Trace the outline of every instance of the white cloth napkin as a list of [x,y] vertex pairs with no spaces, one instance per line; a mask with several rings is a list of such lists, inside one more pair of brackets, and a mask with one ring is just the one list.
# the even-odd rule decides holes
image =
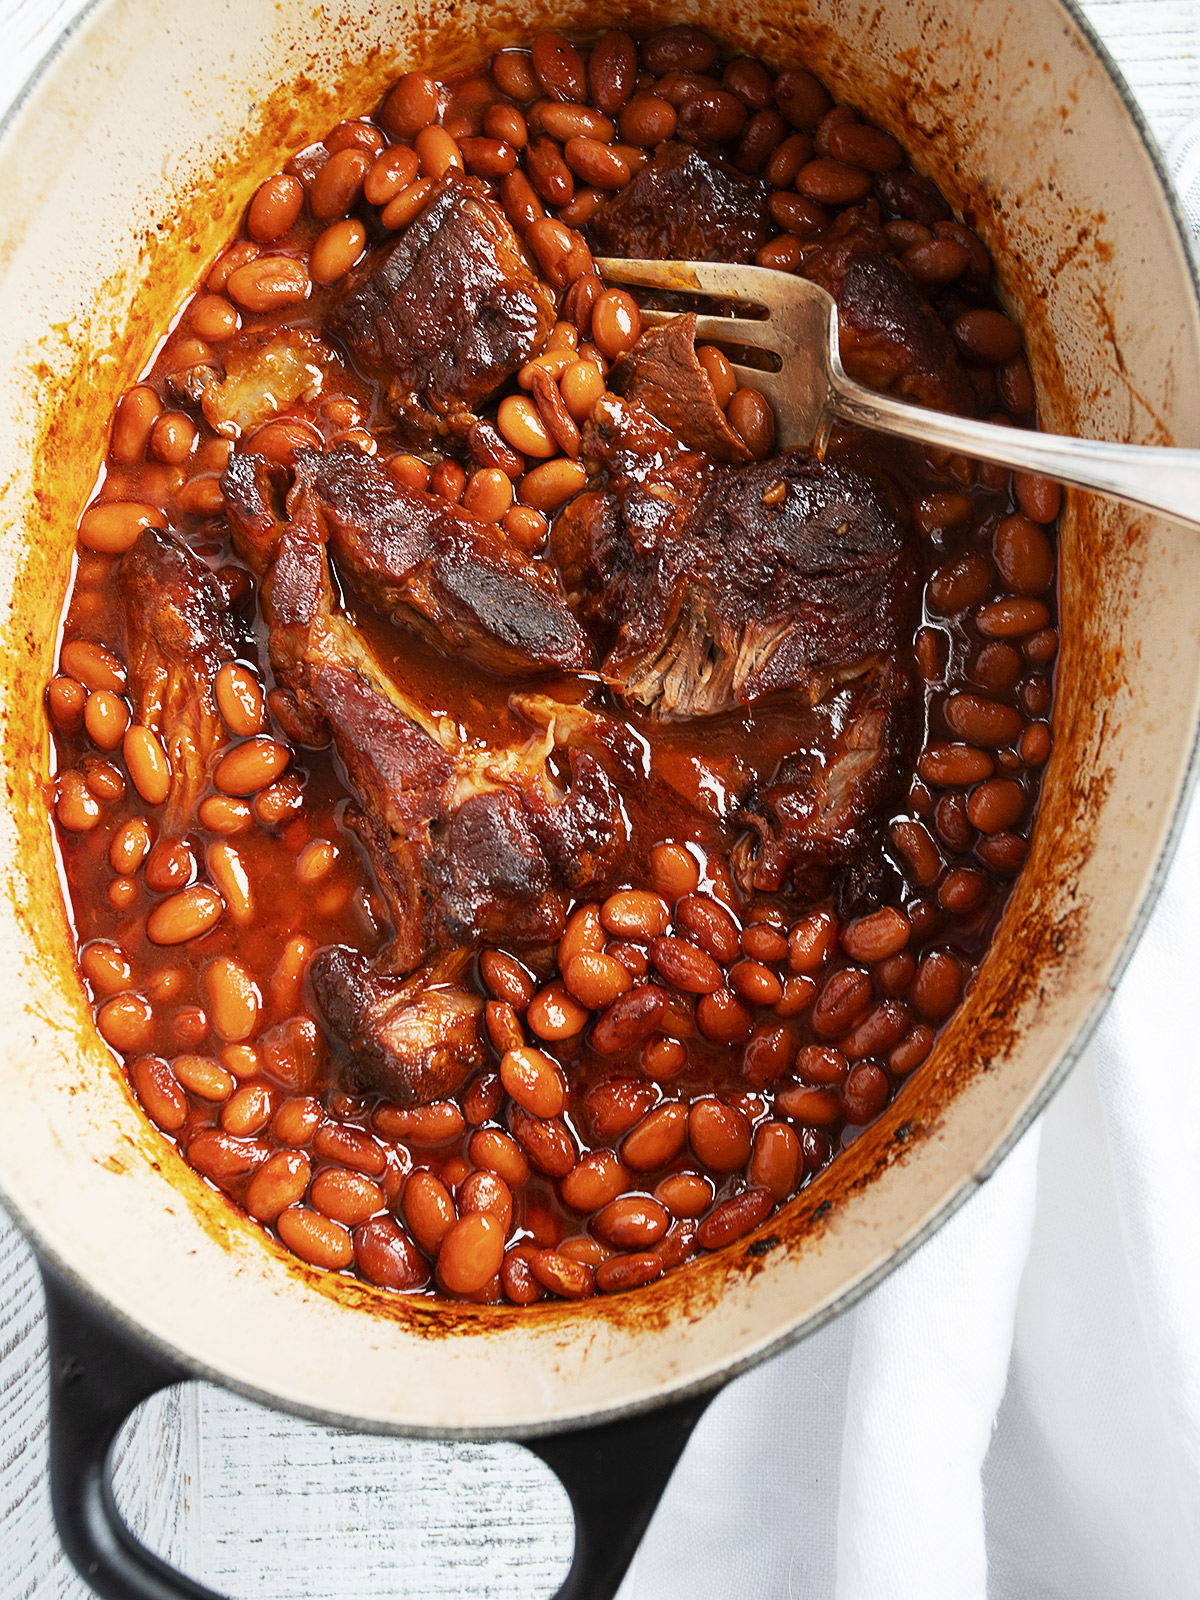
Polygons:
[[[1200,1014],[1195,968],[1200,945],[1200,801],[1193,805],[1167,886],[1103,1024],[1068,1084],[991,1179],[935,1238],[837,1323],[726,1389],[702,1419],[622,1589],[619,1600],[1192,1600],[1200,1595]],[[1181,129],[1168,151],[1189,219],[1200,229],[1200,127]]]

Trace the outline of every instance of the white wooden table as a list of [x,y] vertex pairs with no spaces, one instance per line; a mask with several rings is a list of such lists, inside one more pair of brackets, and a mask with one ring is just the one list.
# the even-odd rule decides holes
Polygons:
[[[277,1415],[206,1385],[191,1384],[149,1402],[122,1438],[117,1495],[130,1524],[153,1549],[234,1600],[436,1600],[480,1596],[529,1600],[553,1593],[570,1560],[570,1516],[565,1494],[540,1462],[516,1446],[409,1442],[342,1434]],[[63,1557],[53,1531],[47,1482],[46,1369],[42,1298],[33,1258],[0,1211],[0,1600],[86,1600],[90,1594]],[[1083,0],[1084,8],[1122,68],[1161,144],[1200,112],[1200,0]],[[81,8],[80,0],[0,0],[0,114],[7,109],[31,71]],[[824,1600],[823,1596],[798,1593],[793,1600]]]

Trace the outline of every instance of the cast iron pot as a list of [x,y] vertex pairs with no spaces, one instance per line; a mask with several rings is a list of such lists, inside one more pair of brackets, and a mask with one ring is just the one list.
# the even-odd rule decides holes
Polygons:
[[340,118],[373,106],[398,69],[464,65],[551,22],[579,33],[696,21],[779,66],[802,62],[894,134],[993,248],[1005,294],[1025,326],[1047,428],[1142,443],[1200,446],[1200,306],[1184,230],[1138,112],[1086,25],[1063,0],[711,0],[565,0],[552,11],[413,0],[102,0],[75,29],[9,120],[0,154],[0,597],[0,761],[7,800],[0,818],[0,990],[6,1015],[0,1059],[0,1188],[43,1263],[51,1309],[53,1498],[70,1557],[100,1594],[122,1600],[207,1595],[139,1547],[117,1517],[108,1476],[111,1440],[131,1407],[157,1388],[197,1374],[270,1404],[340,1426],[417,1435],[524,1438],[564,1477],[577,1513],[577,1553],[562,1595],[610,1597],[705,1400],[733,1375],[830,1319],[912,1250],[985,1178],[1062,1079],[1101,1010],[1145,916],[1177,826],[1197,720],[1200,540],[1165,520],[1072,494],[1062,525],[1062,645],[1053,753],[1029,859],[982,972],[929,1062],[831,1172],[751,1237],[629,1296],[516,1310],[408,1300],[302,1267],[193,1173],[144,1117],[96,1031],[74,958],[47,811],[48,741],[43,699],[80,511],[93,484],[114,399],[143,369],[158,330],[229,235],[258,181]]

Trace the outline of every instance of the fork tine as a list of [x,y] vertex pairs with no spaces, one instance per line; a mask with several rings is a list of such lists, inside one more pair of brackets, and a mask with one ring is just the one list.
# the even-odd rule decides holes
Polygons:
[[693,261],[649,261],[599,257],[594,264],[601,277],[615,282],[650,288],[708,295],[721,298],[761,303],[765,282],[770,276],[761,269],[728,264]]
[[[696,338],[708,342],[719,341],[772,350],[777,348],[779,341],[778,334],[767,320],[709,316],[698,316],[696,320]],[[676,311],[665,311],[654,308],[644,308],[641,313],[643,325],[649,327],[659,327],[676,320],[680,313]]]

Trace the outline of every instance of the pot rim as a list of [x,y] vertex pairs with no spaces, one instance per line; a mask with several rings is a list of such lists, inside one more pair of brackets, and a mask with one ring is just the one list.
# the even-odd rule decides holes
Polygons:
[[[88,1278],[68,1264],[0,1187],[0,1202],[40,1262],[47,1263],[68,1288],[135,1342],[181,1369],[181,1381],[206,1381],[263,1406],[322,1425],[362,1434],[473,1441],[530,1439],[630,1418],[672,1403],[718,1391],[730,1380],[812,1335],[854,1306],[939,1230],[994,1173],[1073,1071],[1106,1012],[1153,913],[1178,847],[1186,817],[1200,780],[1200,720],[1194,721],[1185,773],[1158,854],[1128,930],[1112,958],[1101,997],[1085,1017],[1061,1057],[991,1153],[957,1185],[940,1206],[883,1260],[799,1323],[764,1344],[721,1365],[718,1370],[651,1395],[540,1421],[507,1425],[425,1424],[396,1422],[305,1403],[233,1377],[183,1351],[145,1326],[94,1288]],[[1142,109],[1103,40],[1075,0],[1054,0],[1055,7],[1079,34],[1112,85],[1150,163],[1183,252],[1195,310],[1200,311],[1200,255],[1160,149]],[[0,161],[9,131],[30,96],[81,27],[107,0],[88,0],[42,55],[0,120]]]

